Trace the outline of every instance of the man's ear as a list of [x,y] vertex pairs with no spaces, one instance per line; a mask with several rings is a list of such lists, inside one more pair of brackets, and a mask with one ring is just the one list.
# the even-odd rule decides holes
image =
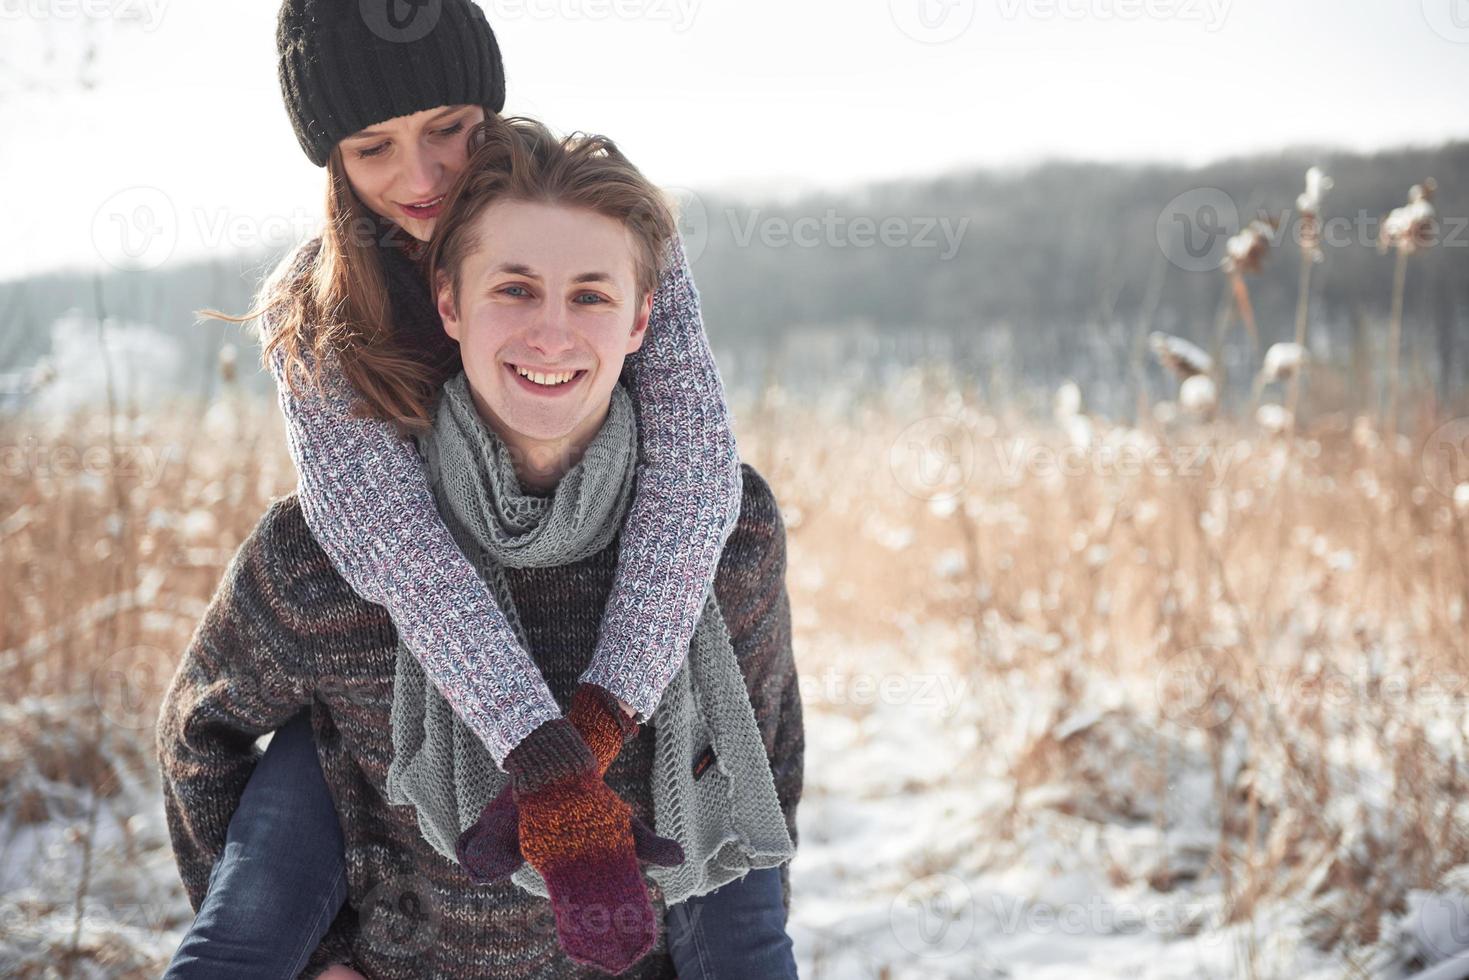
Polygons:
[[653,292],[649,291],[644,297],[639,307],[629,339],[629,345],[625,353],[630,354],[640,349],[647,332],[653,301]]
[[446,272],[440,271],[437,275],[437,308],[447,335],[456,341],[460,340],[460,325],[455,304],[452,285],[450,278]]

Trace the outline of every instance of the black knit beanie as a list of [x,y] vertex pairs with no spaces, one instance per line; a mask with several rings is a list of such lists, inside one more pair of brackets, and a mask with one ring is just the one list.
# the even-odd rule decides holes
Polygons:
[[278,72],[285,104],[300,144],[313,163],[324,167],[334,146],[345,137],[382,121],[440,106],[474,104],[499,114],[505,99],[504,71],[498,46],[482,10],[471,0],[282,0],[277,29]]

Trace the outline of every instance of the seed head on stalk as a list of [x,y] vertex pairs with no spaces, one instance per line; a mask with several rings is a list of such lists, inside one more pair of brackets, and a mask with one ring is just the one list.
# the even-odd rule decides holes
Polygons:
[[[1305,190],[1298,196],[1296,204],[1300,219],[1300,233],[1299,240],[1302,254],[1295,328],[1293,359],[1286,409],[1288,427],[1293,429],[1298,405],[1300,385],[1306,358],[1306,330],[1308,321],[1310,276],[1312,267],[1323,260],[1324,256],[1320,245],[1320,215],[1324,194],[1334,185],[1334,181],[1318,166],[1311,166],[1305,174]],[[1279,375],[1278,364],[1273,372],[1270,356],[1280,345],[1275,345],[1267,354],[1265,366],[1261,373],[1272,372],[1270,381]],[[1261,384],[1257,379],[1256,398]]]
[[1296,199],[1296,209],[1300,219],[1300,242],[1303,254],[1312,262],[1319,263],[1324,257],[1320,247],[1320,216],[1323,197],[1334,185],[1334,181],[1318,166],[1311,166],[1305,174],[1306,188]]
[[1407,257],[1436,243],[1437,228],[1436,211],[1431,203],[1437,188],[1437,182],[1432,177],[1410,187],[1408,204],[1391,211],[1382,221],[1377,250],[1383,255],[1390,247],[1397,252],[1388,343],[1389,370],[1385,433],[1388,438],[1395,437],[1399,380],[1399,354]]
[[1185,339],[1154,330],[1149,336],[1149,345],[1159,363],[1178,377],[1180,381],[1199,374],[1211,374],[1213,370],[1213,359],[1196,345]]
[[1279,218],[1263,217],[1253,219],[1240,231],[1227,241],[1223,268],[1230,278],[1236,306],[1250,336],[1253,347],[1258,350],[1259,338],[1252,306],[1244,278],[1245,274],[1257,274],[1261,271],[1262,263],[1271,246],[1271,239],[1278,225]]

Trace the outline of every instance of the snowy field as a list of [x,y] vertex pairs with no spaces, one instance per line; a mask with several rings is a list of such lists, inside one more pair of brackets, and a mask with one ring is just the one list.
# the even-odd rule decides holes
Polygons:
[[[806,770],[791,926],[803,978],[1412,978],[1469,940],[1469,857],[1462,638],[1469,591],[1469,493],[1456,494],[1430,445],[1450,419],[1389,441],[1364,420],[1327,416],[1292,438],[1254,428],[1163,420],[1137,431],[1069,411],[1056,420],[1026,421],[982,404],[941,375],[909,375],[878,402],[796,404],[776,388],[736,407],[742,455],[775,487],[788,528],[790,589],[806,725]],[[29,454],[0,490],[0,678],[0,976],[156,978],[191,917],[169,852],[151,749],[153,712],[184,643],[228,558],[270,498],[293,483],[272,405],[226,396],[203,413],[176,412],[50,428],[12,421],[2,441]]]

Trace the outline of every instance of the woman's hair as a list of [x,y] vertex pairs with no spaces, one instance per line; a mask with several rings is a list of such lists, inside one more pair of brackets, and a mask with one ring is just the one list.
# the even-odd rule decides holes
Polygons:
[[[278,351],[283,358],[285,382],[296,390],[298,373],[318,384],[323,361],[332,356],[358,397],[357,414],[387,420],[407,432],[428,428],[440,386],[459,368],[458,360],[405,343],[396,330],[376,240],[382,226],[349,185],[338,146],[329,157],[325,226],[317,253],[309,261],[285,262],[262,286],[255,308],[239,318],[208,309],[199,312],[238,323],[257,319],[266,365]],[[468,136],[470,159],[448,194],[427,253],[429,297],[441,271],[449,277],[457,305],[460,267],[474,244],[471,230],[477,217],[494,201],[515,200],[584,208],[623,222],[633,234],[639,303],[661,277],[665,246],[677,230],[672,212],[659,189],[647,180],[606,137],[576,133],[558,141],[542,123],[523,117],[502,118],[486,109],[486,117]]]
[[457,310],[462,264],[478,243],[473,230],[484,211],[496,202],[509,201],[536,203],[590,211],[621,222],[633,236],[636,303],[655,289],[664,270],[665,246],[677,231],[674,216],[662,193],[623,154],[608,136],[576,132],[559,139],[543,124],[527,117],[493,117],[477,125],[469,135],[470,159],[447,198],[427,251],[429,282],[435,286],[446,279]]

